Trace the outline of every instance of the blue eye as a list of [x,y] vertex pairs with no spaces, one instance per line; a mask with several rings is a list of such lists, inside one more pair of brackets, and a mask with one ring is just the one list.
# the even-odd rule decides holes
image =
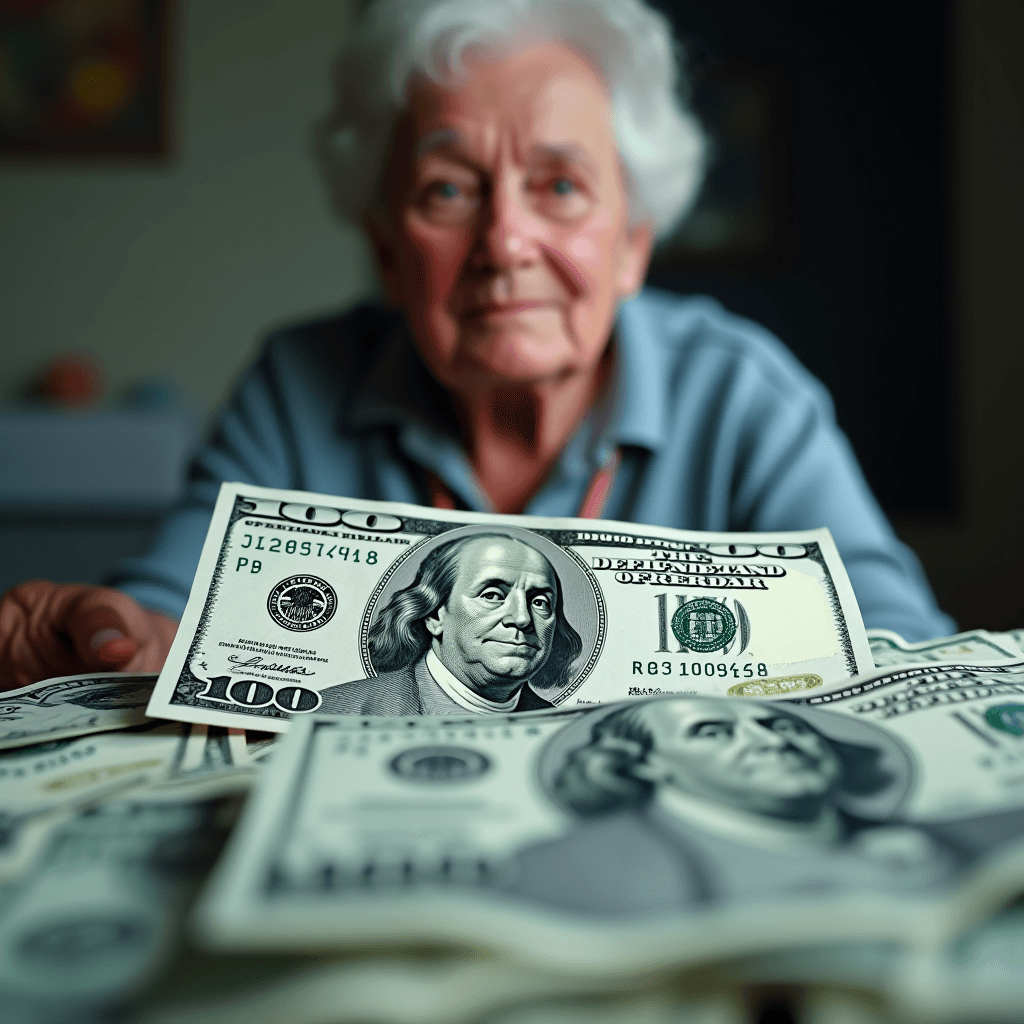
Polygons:
[[573,183],[568,179],[564,178],[560,178],[555,181],[553,187],[555,192],[559,195],[565,196],[574,188]]
[[443,182],[438,185],[437,192],[443,199],[454,199],[458,194],[458,190],[457,186],[450,182]]

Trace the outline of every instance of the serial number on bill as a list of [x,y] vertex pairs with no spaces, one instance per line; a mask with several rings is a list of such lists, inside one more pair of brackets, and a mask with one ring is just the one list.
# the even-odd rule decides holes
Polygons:
[[[299,555],[305,557],[338,559],[344,561],[360,562],[361,550],[357,548],[315,541],[301,541],[257,534],[246,533],[238,547],[243,550],[259,551],[266,553],[280,553],[288,555]],[[376,550],[371,549],[365,552],[364,559],[367,565],[377,564],[378,556]]]
[[675,664],[670,660],[656,661],[636,661],[632,661],[632,675],[696,677],[745,678],[768,677],[768,668],[765,663],[712,661],[680,661]]

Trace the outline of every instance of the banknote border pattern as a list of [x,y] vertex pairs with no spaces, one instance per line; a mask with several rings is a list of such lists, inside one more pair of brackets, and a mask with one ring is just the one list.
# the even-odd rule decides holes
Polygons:
[[855,676],[859,673],[852,642],[837,589],[826,561],[817,542],[811,542],[804,545],[808,550],[808,557],[820,565],[826,585],[826,589],[845,661],[848,672],[851,676]]
[[[874,691],[895,682],[911,683],[924,676],[961,672],[997,676],[1006,674],[1008,668],[1016,667],[1013,663],[993,664],[981,663],[977,664],[946,662],[937,662],[926,665],[907,667],[891,666],[892,670],[874,678],[823,694],[805,698],[789,698],[786,702],[819,706],[865,697]],[[992,686],[1004,685],[1015,686],[1020,684],[1002,683],[995,679]],[[1024,659],[1017,664],[1024,665]]]
[[[233,507],[224,531],[220,550],[207,593],[202,612],[177,681],[168,699],[168,704],[191,706],[222,710],[217,702],[205,701],[197,696],[199,691],[206,688],[208,683],[195,676],[190,666],[198,648],[205,639],[227,563],[227,552],[233,528],[237,521],[253,514],[251,509],[241,507],[251,502],[243,494],[235,494]],[[235,714],[248,714],[254,717],[286,719],[291,718],[286,712],[274,707],[247,708],[243,705],[233,705],[231,711]]]
[[[950,638],[938,638],[917,643],[912,643],[902,646],[887,636],[869,635],[869,646],[875,644],[886,644],[886,653],[894,652],[905,657],[901,661],[893,662],[892,666],[909,663],[906,656],[922,653],[946,646],[942,642]],[[979,636],[977,630],[969,630],[963,634],[964,640],[986,647],[999,658],[1013,657],[1013,655],[985,636]]]

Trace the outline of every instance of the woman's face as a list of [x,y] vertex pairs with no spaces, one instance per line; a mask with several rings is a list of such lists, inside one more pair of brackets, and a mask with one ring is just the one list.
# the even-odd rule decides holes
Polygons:
[[421,80],[413,86],[408,110],[396,126],[385,190],[389,207],[383,224],[367,223],[391,300],[405,311],[422,356],[434,375],[453,392],[549,382],[595,367],[604,353],[619,300],[641,287],[653,239],[648,226],[628,228],[628,202],[607,97],[601,79],[582,58],[564,46],[544,43],[505,57],[467,61],[468,74],[445,87]]

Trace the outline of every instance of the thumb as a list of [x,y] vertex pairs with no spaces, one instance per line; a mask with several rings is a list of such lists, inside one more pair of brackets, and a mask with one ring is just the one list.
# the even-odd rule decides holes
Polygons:
[[127,664],[134,657],[149,631],[142,611],[128,595],[104,588],[96,588],[83,595],[70,612],[67,619],[68,632],[78,655],[84,665],[98,669],[117,668]]

